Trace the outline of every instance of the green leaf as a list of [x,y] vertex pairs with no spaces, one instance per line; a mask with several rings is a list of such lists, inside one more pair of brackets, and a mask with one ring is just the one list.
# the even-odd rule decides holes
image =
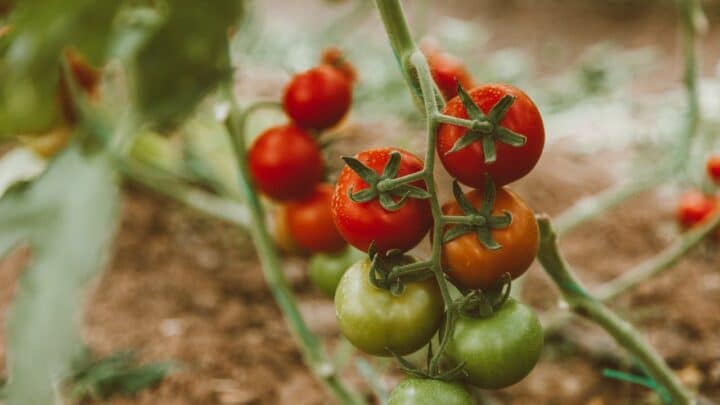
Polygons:
[[18,2],[8,21],[12,28],[6,39],[8,44],[0,56],[0,136],[12,134],[43,131],[51,127],[57,119],[59,111],[56,95],[59,81],[59,64],[61,53],[65,47],[73,47],[90,61],[97,64],[104,60],[113,19],[120,3],[119,0],[35,0]]
[[210,112],[203,111],[197,113],[184,124],[181,131],[184,142],[186,161],[190,171],[218,189],[222,193],[239,198],[240,194],[238,171],[238,164],[233,151],[233,147],[226,127],[215,119]]
[[495,136],[498,141],[507,144],[511,146],[518,147],[525,145],[527,138],[520,134],[512,131],[504,127],[497,127]]
[[78,306],[82,289],[88,279],[99,271],[113,232],[118,199],[118,185],[109,161],[104,155],[85,156],[77,145],[71,145],[55,160],[46,173],[35,182],[24,188],[14,189],[0,201],[0,236],[7,232],[23,234],[29,241],[32,253],[31,261],[21,278],[18,292],[10,310],[7,323],[8,383],[6,391],[9,404],[54,404],[58,382],[70,373],[71,364],[81,350],[78,321],[81,315]]
[[203,1],[189,0],[167,0],[165,4],[167,8],[167,13],[163,22],[137,53],[134,63],[135,83],[135,93],[137,97],[137,105],[143,119],[163,127],[177,124],[180,118],[191,112],[199,101],[222,81],[229,79],[231,75],[228,44],[228,30],[242,15],[244,8],[243,2],[239,0],[217,0],[209,4]]
[[475,208],[467,198],[463,192],[457,180],[454,180],[452,186],[453,194],[459,206],[464,214],[468,215],[475,214],[479,214]]

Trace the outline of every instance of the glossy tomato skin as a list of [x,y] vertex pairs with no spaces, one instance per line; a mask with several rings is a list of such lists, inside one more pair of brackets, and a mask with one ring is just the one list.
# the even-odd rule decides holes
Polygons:
[[[480,243],[475,233],[468,233],[444,244],[442,248],[442,259],[443,267],[456,285],[470,289],[489,289],[494,287],[503,274],[508,271],[514,279],[525,273],[532,263],[539,249],[539,229],[533,212],[521,199],[508,189],[498,187],[492,215],[500,215],[505,211],[512,214],[512,222],[507,228],[491,230],[492,238],[503,247],[497,250],[489,250]],[[479,209],[482,204],[483,191],[473,190],[465,194],[472,205]],[[453,200],[442,207],[443,213],[447,215],[463,215],[462,209]]]
[[[357,192],[367,188],[367,184],[349,167],[345,165],[339,176],[333,197],[332,206],[333,217],[336,225],[341,234],[350,244],[363,251],[367,251],[371,242],[375,240],[377,251],[383,253],[391,249],[408,250],[417,245],[428,231],[432,223],[431,209],[428,200],[408,199],[398,211],[385,210],[377,199],[364,203],[356,203],[349,199],[348,194],[349,190]],[[380,175],[394,150],[401,154],[401,162],[397,177],[423,170],[423,163],[419,158],[407,151],[396,148],[380,148],[360,152],[356,158]],[[418,187],[425,188],[422,181],[411,183]]]
[[333,187],[328,184],[318,184],[312,194],[302,199],[287,202],[284,212],[290,236],[300,248],[310,253],[329,252],[336,252],[348,245],[337,230],[333,221],[331,210],[331,201],[333,193]]
[[386,350],[387,347],[399,356],[415,352],[427,344],[440,326],[443,316],[443,303],[439,288],[433,277],[419,282],[407,283],[401,295],[395,297],[387,290],[375,287],[369,280],[370,262],[366,257],[349,268],[340,281],[335,294],[335,306],[338,323],[343,335],[356,347],[366,353],[379,356],[391,356]]
[[333,298],[338,285],[345,272],[355,263],[365,257],[364,253],[352,247],[349,247],[337,253],[321,253],[313,255],[308,262],[309,278],[320,291],[329,298]]
[[450,54],[436,50],[432,50],[425,52],[433,79],[437,85],[445,100],[449,100],[456,96],[458,83],[465,89],[469,89],[474,86],[473,81],[464,64],[460,59]]
[[468,373],[465,381],[475,386],[486,389],[499,389],[515,384],[529,374],[539,359],[543,345],[543,329],[534,311],[511,298],[496,312],[489,318],[474,319],[461,315],[456,322],[453,334],[448,342],[445,354],[452,364],[465,363],[465,369]]
[[699,224],[712,215],[715,210],[719,208],[719,203],[716,197],[709,196],[699,191],[693,191],[684,192],[680,197],[676,211],[676,216],[679,224],[684,228],[688,228]]
[[720,184],[720,155],[712,155],[708,160],[706,165],[707,173],[710,179],[716,184]]
[[474,405],[476,402],[473,397],[462,384],[429,379],[411,378],[406,378],[397,385],[392,391],[388,399],[387,405]]
[[339,123],[349,110],[352,102],[352,84],[341,71],[331,66],[324,64],[295,75],[285,90],[283,101],[284,110],[299,127],[318,130],[329,128]]
[[[503,126],[526,137],[526,144],[520,147],[515,147],[496,141],[496,162],[485,163],[481,142],[477,141],[461,150],[448,154],[454,145],[466,132],[466,128],[448,124],[441,124],[438,129],[436,146],[442,164],[450,174],[463,184],[476,188],[484,188],[485,176],[489,174],[497,186],[502,186],[524,177],[535,167],[543,151],[545,136],[542,118],[536,106],[524,92],[513,86],[505,84],[488,84],[474,88],[468,92],[473,100],[483,112],[488,113],[502,97],[509,94],[517,97],[500,123]],[[468,116],[459,97],[455,97],[448,102],[443,110],[443,114],[466,119]]]
[[248,159],[249,167],[256,186],[265,194],[272,199],[280,201],[303,198],[311,194],[314,190],[316,184],[320,182],[323,176],[323,161],[320,149],[317,143],[308,133],[296,126],[290,124],[270,128],[257,137],[250,149]]

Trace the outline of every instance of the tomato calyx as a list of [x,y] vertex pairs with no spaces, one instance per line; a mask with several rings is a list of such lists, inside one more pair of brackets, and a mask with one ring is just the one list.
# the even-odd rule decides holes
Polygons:
[[381,175],[379,175],[356,158],[346,156],[342,157],[345,163],[369,186],[361,191],[353,192],[352,186],[348,191],[348,195],[349,199],[356,203],[365,203],[373,200],[377,198],[381,206],[388,211],[396,211],[400,209],[408,198],[421,199],[429,199],[432,195],[421,188],[408,184],[412,180],[416,180],[416,173],[409,175],[410,179],[398,178],[396,177],[400,168],[401,156],[399,152],[393,151]]
[[506,272],[501,277],[494,288],[485,291],[477,290],[464,291],[463,296],[455,301],[454,304],[457,308],[459,313],[470,318],[489,318],[503,306],[510,296],[512,278],[511,274]]
[[416,378],[437,380],[445,382],[455,381],[467,376],[468,372],[464,369],[465,365],[465,361],[460,363],[450,369],[441,372],[437,371],[433,372],[431,365],[433,354],[432,342],[428,342],[428,346],[426,362],[427,362],[427,370],[423,370],[418,367],[401,356],[386,348],[387,351],[392,354],[395,359],[400,363],[399,367],[401,371]]
[[508,227],[512,221],[512,214],[504,210],[502,215],[493,216],[492,211],[494,206],[495,200],[496,189],[491,178],[487,175],[485,183],[485,190],[483,194],[483,202],[479,210],[474,207],[464,194],[457,181],[453,181],[453,193],[458,205],[466,216],[443,216],[443,220],[447,223],[456,224],[445,233],[443,239],[443,243],[449,242],[463,235],[473,232],[475,232],[480,243],[486,248],[490,250],[497,250],[503,247],[492,238],[491,231],[495,229],[503,229]]
[[384,255],[378,252],[373,241],[368,250],[368,255],[371,259],[371,263],[369,273],[369,280],[371,284],[378,288],[389,290],[393,295],[398,296],[402,294],[405,288],[405,283],[419,281],[429,278],[432,274],[430,271],[431,262],[417,262],[411,257],[403,254],[402,250],[394,249],[388,251]]
[[501,122],[516,99],[513,95],[506,94],[494,105],[487,115],[483,112],[461,85],[458,83],[458,95],[470,119],[466,120],[452,119],[456,117],[440,116],[442,122],[444,118],[449,123],[466,127],[468,130],[462,137],[457,140],[453,146],[446,154],[450,154],[466,148],[477,141],[481,142],[485,163],[493,163],[497,159],[495,142],[500,142],[515,147],[523,147],[528,139],[520,134],[500,125]]

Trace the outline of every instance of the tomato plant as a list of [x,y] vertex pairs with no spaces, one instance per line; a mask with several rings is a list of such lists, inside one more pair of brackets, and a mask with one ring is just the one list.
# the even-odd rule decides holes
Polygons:
[[283,211],[290,236],[300,248],[310,253],[325,252],[337,252],[347,244],[335,227],[330,207],[333,191],[333,187],[327,184],[319,184],[310,195],[302,199],[287,202]]
[[331,47],[324,50],[321,56],[321,62],[333,67],[341,72],[349,82],[354,83],[357,79],[357,73],[354,67],[345,57],[340,49],[336,47]]
[[282,201],[306,197],[314,191],[316,185],[323,177],[323,161],[320,149],[317,143],[307,132],[292,124],[269,128],[265,131],[255,140],[248,153],[248,162],[253,179],[257,187],[270,198]]
[[[493,207],[483,221],[486,225],[510,215],[507,226],[493,228],[481,227],[474,229],[467,225],[455,225],[455,229],[449,229],[442,247],[442,259],[443,267],[455,284],[467,289],[492,289],[498,282],[504,273],[509,273],[514,279],[524,274],[532,263],[538,251],[539,239],[538,226],[533,212],[518,196],[505,187],[495,189],[492,185],[484,191],[476,190],[463,194],[456,183],[454,189],[457,200],[445,204],[442,208],[444,214],[454,216],[472,214],[483,208],[483,204]],[[450,240],[446,238],[451,230],[457,236]],[[478,237],[478,232],[485,233],[488,239],[484,240]]]
[[444,115],[464,119],[470,118],[484,124],[483,128],[472,129],[446,123],[441,124],[438,129],[437,140],[437,151],[443,165],[451,175],[462,183],[475,188],[482,188],[487,174],[491,176],[496,185],[501,186],[522,178],[532,170],[542,154],[545,136],[542,118],[536,106],[522,90],[508,84],[487,84],[472,89],[467,92],[461,91],[459,95],[448,102],[442,111]]
[[[367,259],[363,259],[350,267],[340,281],[335,294],[335,306],[338,323],[343,335],[355,346],[366,353],[381,356],[391,356],[389,350],[398,355],[404,355],[417,351],[428,343],[439,327],[443,316],[443,302],[437,283],[432,279],[416,282],[407,283],[403,292],[396,296],[387,290],[375,287],[369,280],[371,262]],[[405,257],[404,261],[412,260]]]
[[[432,223],[432,216],[429,203],[425,200],[378,193],[376,184],[369,188],[367,180],[380,180],[377,175],[391,178],[403,176],[422,171],[424,162],[409,152],[396,148],[381,148],[364,151],[355,156],[356,160],[368,169],[364,173],[368,179],[362,178],[351,166],[345,166],[339,175],[332,202],[332,210],[335,223],[342,236],[352,245],[366,252],[373,240],[378,251],[383,252],[393,249],[408,250],[419,243],[428,231]],[[361,195],[361,200],[353,201],[352,194],[367,192],[368,199]],[[412,183],[413,188],[424,189],[422,181]],[[392,153],[398,154],[397,162],[390,165]]]
[[430,379],[408,378],[401,382],[394,388],[389,397],[387,405],[434,405],[438,404],[449,405],[472,405],[477,403],[470,393],[460,384]]
[[321,253],[313,255],[309,260],[308,265],[308,272],[310,279],[320,291],[324,293],[327,297],[333,298],[338,285],[342,277],[349,268],[355,263],[365,257],[363,253],[351,247],[349,247],[337,253]]
[[529,374],[539,359],[543,345],[543,330],[535,312],[513,299],[508,299],[499,310],[487,318],[473,318],[462,315],[457,321],[446,348],[447,358],[454,364],[465,363],[464,369],[468,374],[465,381],[480,388],[496,389],[513,385]]
[[346,115],[350,108],[352,100],[352,83],[343,72],[330,65],[324,64],[302,73],[296,74],[286,88],[283,99],[283,106],[289,117],[300,127],[318,130],[325,129],[335,126]]
[[707,173],[710,179],[716,184],[720,184],[720,155],[714,155],[709,157],[707,161],[706,167]]

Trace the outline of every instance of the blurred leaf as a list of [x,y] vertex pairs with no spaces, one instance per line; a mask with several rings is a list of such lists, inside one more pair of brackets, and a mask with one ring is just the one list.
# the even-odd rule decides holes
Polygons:
[[117,393],[132,395],[143,389],[150,387],[161,381],[166,375],[177,366],[172,363],[154,363],[143,365],[137,365],[136,355],[130,351],[120,351],[110,356],[93,361],[87,361],[77,369],[73,378],[73,386],[72,393],[74,397],[81,400],[86,398],[103,399]]
[[183,168],[183,158],[181,149],[173,139],[151,131],[142,131],[135,136],[130,151],[130,156],[139,162],[162,170],[167,173],[171,173],[181,175]]
[[186,160],[190,170],[194,174],[223,192],[238,196],[240,192],[239,187],[238,166],[227,130],[209,111],[199,111],[182,127],[182,132],[185,142],[185,148]]
[[203,96],[231,74],[228,43],[229,28],[241,17],[244,8],[242,0],[216,0],[210,5],[205,2],[193,0],[167,0],[167,12],[164,22],[137,53],[135,63],[135,90],[142,117],[162,127],[178,123],[179,117],[189,114]]
[[78,145],[74,143],[55,160],[44,175],[27,187],[14,189],[0,201],[0,235],[11,233],[27,238],[32,250],[31,262],[22,275],[18,292],[10,310],[7,323],[8,383],[6,391],[9,404],[53,404],[60,380],[69,375],[71,363],[81,349],[78,321],[81,315],[78,307],[81,289],[91,276],[100,270],[113,231],[118,198],[118,185],[109,161],[104,155],[87,156],[82,154]]
[[3,40],[8,43],[0,56],[0,135],[34,132],[50,128],[58,117],[57,90],[59,78],[59,59],[64,47],[73,47],[92,62],[99,63],[104,60],[106,47],[112,26],[112,21],[119,4],[119,0],[28,0],[17,3],[7,22],[12,28]]
[[26,148],[15,148],[0,158],[0,198],[15,184],[33,179],[42,173],[46,166],[46,162],[36,154]]

